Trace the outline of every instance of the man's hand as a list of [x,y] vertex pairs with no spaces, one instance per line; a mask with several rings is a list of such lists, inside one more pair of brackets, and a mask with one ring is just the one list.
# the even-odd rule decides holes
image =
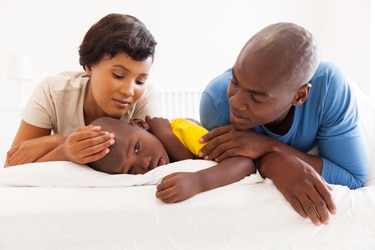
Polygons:
[[252,130],[248,130],[242,131],[236,130],[230,125],[220,127],[212,130],[208,133],[202,137],[201,143],[207,142],[207,144],[201,151],[199,155],[201,157],[208,160],[213,160],[220,162],[225,159],[230,157],[239,156],[247,157],[252,159],[256,159],[260,157],[264,154],[269,152],[270,145],[275,140],[270,137],[260,134]]
[[284,196],[296,211],[304,218],[308,217],[315,225],[328,224],[330,214],[336,214],[336,207],[330,192],[332,189],[314,169],[310,165],[293,155],[289,155],[281,153],[269,153],[260,159],[258,167],[262,176],[270,178],[278,189]]
[[188,172],[180,172],[176,173],[173,173],[164,177],[161,182],[157,187],[156,197],[160,199],[166,203],[173,203],[180,202],[189,198],[200,192],[201,192],[199,182],[199,178],[195,172],[190,173]]

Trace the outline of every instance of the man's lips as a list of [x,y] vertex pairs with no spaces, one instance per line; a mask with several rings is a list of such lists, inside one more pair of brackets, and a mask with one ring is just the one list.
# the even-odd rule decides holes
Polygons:
[[244,116],[243,116],[236,112],[232,110],[230,112],[230,116],[236,119],[248,119]]

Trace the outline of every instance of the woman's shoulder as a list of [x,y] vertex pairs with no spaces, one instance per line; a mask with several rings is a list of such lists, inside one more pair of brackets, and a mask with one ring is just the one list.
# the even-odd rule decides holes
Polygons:
[[84,72],[74,71],[65,71],[60,73],[46,77],[42,82],[42,86],[43,85],[54,90],[66,90],[81,89],[84,85],[85,87],[89,79],[88,75]]

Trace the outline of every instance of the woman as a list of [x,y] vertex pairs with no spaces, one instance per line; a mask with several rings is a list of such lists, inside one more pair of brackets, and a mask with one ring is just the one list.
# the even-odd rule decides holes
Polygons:
[[46,78],[34,91],[23,112],[20,125],[11,147],[7,154],[5,166],[10,166],[39,161],[65,160],[83,164],[97,160],[106,155],[109,151],[108,147],[114,143],[113,134],[103,131],[98,127],[89,125],[92,121],[100,117],[111,117],[128,121],[135,116],[144,119],[146,115],[156,116],[157,103],[155,90],[145,84],[153,62],[156,43],[152,35],[141,21],[131,15],[117,14],[109,14],[101,19],[88,30],[79,49],[80,62],[85,72],[64,72],[55,76]]

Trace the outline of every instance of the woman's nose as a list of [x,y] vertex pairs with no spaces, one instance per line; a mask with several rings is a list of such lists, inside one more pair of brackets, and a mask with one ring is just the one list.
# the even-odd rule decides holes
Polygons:
[[134,95],[134,91],[135,83],[132,81],[127,81],[123,83],[121,87],[120,92],[124,94],[126,96],[132,96]]

